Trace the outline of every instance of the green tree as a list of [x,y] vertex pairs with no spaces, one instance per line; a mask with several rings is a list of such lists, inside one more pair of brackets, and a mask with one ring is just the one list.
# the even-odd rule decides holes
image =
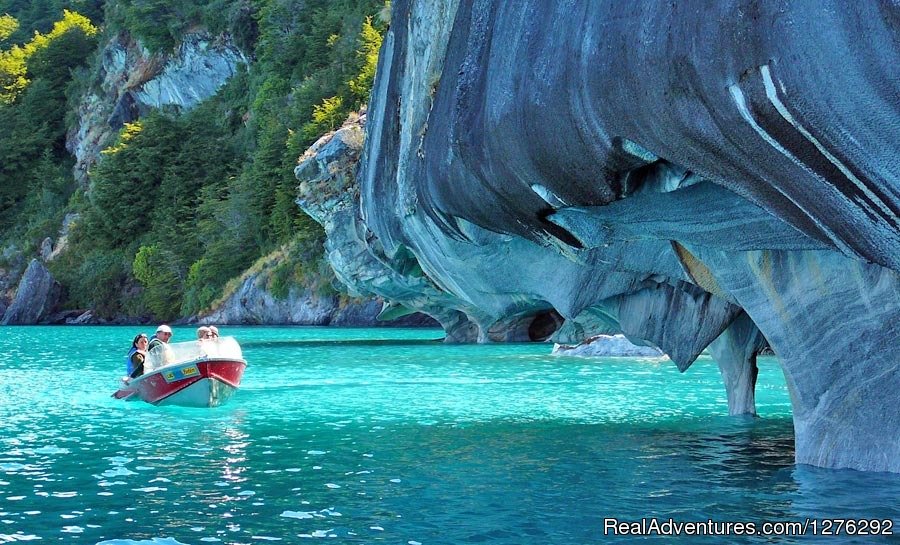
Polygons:
[[26,219],[24,236],[29,246],[37,247],[44,238],[56,235],[63,217],[65,206],[72,192],[71,177],[71,163],[58,161],[48,149],[31,170],[27,184],[29,189],[23,205],[23,214]]
[[[123,312],[130,316],[144,315],[143,309],[135,305],[129,289],[129,280],[130,264],[120,250],[113,250],[94,248],[82,243],[77,245],[79,250],[65,252],[48,265],[56,279],[66,288],[67,304],[69,308],[84,309],[90,307],[99,318],[111,318]],[[79,226],[75,224],[71,235],[73,244],[83,234],[79,232]]]
[[0,0],[0,14],[5,14],[17,20],[18,26],[7,39],[7,43],[24,44],[32,38],[35,32],[45,34],[50,32],[64,10],[76,12],[89,18],[95,26],[99,26],[103,18],[105,0]]
[[359,45],[356,54],[362,65],[359,73],[349,83],[349,87],[358,103],[367,103],[374,80],[377,64],[379,51],[382,43],[383,37],[372,23],[372,17],[368,17],[364,20],[358,40]]
[[24,49],[15,44],[11,49],[4,51],[0,51],[0,105],[5,104],[12,104],[19,95],[24,90],[28,83],[27,76],[26,57],[26,53]]
[[[7,51],[0,51],[0,104],[11,104],[23,92],[29,81],[29,67],[35,72],[30,77],[39,77],[52,70],[61,70],[67,72],[72,67],[83,63],[87,55],[94,47],[95,43],[91,38],[97,34],[97,30],[87,18],[75,12],[64,10],[62,19],[55,23],[52,30],[47,34],[36,32],[33,38],[23,46],[15,45]],[[53,55],[40,57],[33,67],[28,66],[32,57],[51,47],[57,42]]]
[[13,17],[7,14],[0,15],[0,43],[7,41],[11,35],[13,35],[19,27],[18,21]]
[[[27,217],[22,221],[18,220],[27,197],[32,202],[47,202],[41,195],[45,187],[42,181],[47,172],[48,163],[55,163],[62,169],[70,167],[69,158],[65,148],[65,131],[66,89],[70,81],[72,68],[82,65],[95,47],[95,30],[83,17],[71,12],[65,12],[64,16],[47,35],[36,34],[30,42],[21,47],[17,45],[0,53],[0,130],[0,233],[16,226],[31,225],[26,229],[33,235],[46,229],[33,230],[34,225],[57,215],[64,205],[53,200],[53,205],[60,208],[50,211],[41,209],[39,213],[44,219],[37,221]],[[60,193],[69,194],[70,189]],[[28,210],[36,210],[32,205]]]
[[135,277],[145,288],[143,298],[146,305],[157,317],[167,320],[177,317],[181,306],[181,300],[183,285],[183,277],[174,265],[175,260],[172,252],[158,245],[141,246],[135,256],[132,268]]
[[325,99],[313,108],[312,120],[303,126],[303,135],[305,139],[311,141],[340,125],[341,122],[346,118],[348,113],[344,107],[343,99],[339,96]]
[[113,4],[110,17],[114,23],[128,29],[135,36],[152,52],[166,52],[172,49],[189,29],[204,21],[216,28],[225,30],[227,9],[223,10],[220,2],[216,2],[213,6],[207,7],[209,0],[121,0]]
[[92,187],[90,195],[92,205],[87,212],[89,228],[97,243],[111,247],[129,248],[143,240],[152,227],[157,211],[156,206],[165,173],[164,165],[177,155],[183,136],[176,121],[164,115],[155,113],[136,125],[125,127],[117,143],[106,151],[91,173]]

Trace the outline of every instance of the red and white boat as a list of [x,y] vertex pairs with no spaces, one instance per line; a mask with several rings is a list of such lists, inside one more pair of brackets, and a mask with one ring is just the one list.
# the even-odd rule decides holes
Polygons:
[[247,364],[243,358],[240,347],[233,337],[223,337],[219,339],[167,344],[151,351],[146,361],[144,374],[123,384],[113,395],[116,399],[140,400],[156,405],[174,405],[190,407],[215,407],[227,401],[238,388]]

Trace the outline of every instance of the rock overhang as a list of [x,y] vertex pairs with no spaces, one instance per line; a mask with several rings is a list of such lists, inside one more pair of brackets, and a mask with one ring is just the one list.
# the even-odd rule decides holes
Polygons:
[[[353,227],[355,257],[378,262],[380,273],[352,277],[365,289],[436,316],[453,339],[502,340],[528,320],[552,309],[566,319],[557,337],[619,332],[663,348],[684,369],[709,344],[720,360],[733,406],[751,413],[756,354],[768,344],[780,355],[794,403],[798,461],[830,466],[900,471],[900,446],[885,437],[866,447],[854,446],[873,424],[900,432],[900,419],[876,408],[884,397],[864,383],[873,372],[897,383],[896,357],[886,342],[900,322],[898,146],[898,88],[882,71],[896,56],[898,8],[808,1],[781,5],[740,2],[723,5],[593,2],[566,5],[540,2],[400,2],[394,2],[393,25],[386,36],[369,111],[369,125],[358,178],[361,203],[346,217]],[[883,48],[858,47],[862,29]],[[840,400],[853,396],[857,410]]]

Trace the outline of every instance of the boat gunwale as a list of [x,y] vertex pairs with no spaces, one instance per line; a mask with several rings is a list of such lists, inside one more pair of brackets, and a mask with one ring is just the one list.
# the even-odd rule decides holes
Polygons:
[[[200,363],[215,363],[219,362],[224,363],[242,363],[246,368],[247,364],[246,359],[240,358],[202,356],[201,357],[166,365],[128,381],[125,386],[127,388],[134,388],[138,385],[145,379],[162,372],[174,368],[185,365]],[[183,377],[182,380],[195,377]]]

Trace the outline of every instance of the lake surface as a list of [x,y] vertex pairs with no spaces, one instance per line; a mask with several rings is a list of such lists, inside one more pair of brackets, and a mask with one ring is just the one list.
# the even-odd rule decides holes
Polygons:
[[[683,375],[667,360],[552,357],[549,345],[521,344],[478,346],[442,345],[437,330],[222,327],[240,341],[249,364],[242,387],[226,406],[213,409],[190,409],[121,402],[110,397],[124,371],[124,355],[139,327],[0,327],[0,543],[27,541],[88,544],[329,543],[452,544],[634,543],[672,538],[603,535],[605,518],[632,521],[653,517],[680,522],[791,521],[828,517],[900,520],[900,476],[794,466],[790,399],[776,359],[761,358],[757,402],[760,418],[728,418],[725,392],[714,361],[703,356]],[[802,537],[681,537],[684,543],[850,543],[897,542],[895,537],[807,536]],[[194,339],[193,328],[176,328],[173,342]]]

